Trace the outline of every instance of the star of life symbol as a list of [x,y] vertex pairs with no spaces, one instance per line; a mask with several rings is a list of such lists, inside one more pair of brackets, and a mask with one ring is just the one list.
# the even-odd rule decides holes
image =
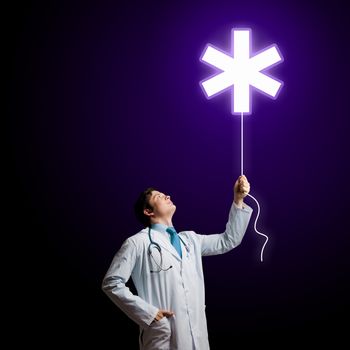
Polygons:
[[220,72],[211,77],[200,82],[200,84],[207,98],[209,99],[228,89],[232,89],[231,114],[251,114],[251,87],[254,87],[271,98],[276,99],[283,83],[277,79],[273,78],[265,73],[264,70],[283,61],[283,58],[275,44],[265,48],[258,53],[251,57],[251,29],[237,29],[233,28],[231,32],[231,38],[233,42],[232,49],[232,56],[226,53],[210,44],[207,45],[200,59],[200,61],[220,70]]

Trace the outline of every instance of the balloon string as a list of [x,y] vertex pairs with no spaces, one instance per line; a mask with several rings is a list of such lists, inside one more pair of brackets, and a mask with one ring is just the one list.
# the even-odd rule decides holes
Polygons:
[[[256,202],[258,208],[258,212],[254,223],[254,229],[257,234],[262,236],[265,237],[265,241],[262,247],[260,257],[261,262],[263,262],[263,255],[264,249],[269,239],[268,236],[263,233],[258,231],[257,228],[257,223],[260,213],[260,206],[258,201],[256,198],[249,194],[246,194],[250,197]],[[243,149],[244,144],[243,121],[243,112],[241,112],[241,175],[243,175],[244,174],[243,169],[243,154],[244,156]]]

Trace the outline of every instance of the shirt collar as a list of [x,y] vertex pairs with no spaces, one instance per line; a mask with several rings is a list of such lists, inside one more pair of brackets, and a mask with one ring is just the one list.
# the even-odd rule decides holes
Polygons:
[[[152,224],[151,227],[152,229],[162,233],[168,234],[169,233],[165,230],[169,227],[167,225],[159,223],[154,223],[156,224]],[[171,227],[173,227],[172,225]]]

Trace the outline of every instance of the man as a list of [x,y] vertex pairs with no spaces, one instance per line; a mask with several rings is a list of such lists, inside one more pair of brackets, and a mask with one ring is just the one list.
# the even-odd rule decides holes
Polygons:
[[[164,349],[179,350],[205,350],[209,348],[205,308],[202,256],[215,255],[228,252],[240,244],[247,228],[253,210],[243,202],[244,197],[250,192],[250,185],[246,177],[242,174],[234,184],[234,200],[230,210],[225,232],[220,234],[201,235],[191,231],[185,231],[177,234],[173,227],[172,218],[176,208],[170,197],[154,189],[150,188],[141,194],[135,205],[135,211],[137,216],[146,228],[127,239],[115,256],[103,281],[102,287],[104,291],[121,310],[140,326],[139,346],[143,350],[160,350]],[[137,291],[137,295],[132,294],[125,285],[131,276]]]

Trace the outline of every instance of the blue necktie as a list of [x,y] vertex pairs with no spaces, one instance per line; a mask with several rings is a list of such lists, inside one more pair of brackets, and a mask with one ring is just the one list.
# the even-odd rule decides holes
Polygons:
[[177,251],[180,257],[182,258],[181,244],[180,241],[179,237],[176,231],[173,227],[169,227],[165,230],[170,234],[171,245],[172,244]]

